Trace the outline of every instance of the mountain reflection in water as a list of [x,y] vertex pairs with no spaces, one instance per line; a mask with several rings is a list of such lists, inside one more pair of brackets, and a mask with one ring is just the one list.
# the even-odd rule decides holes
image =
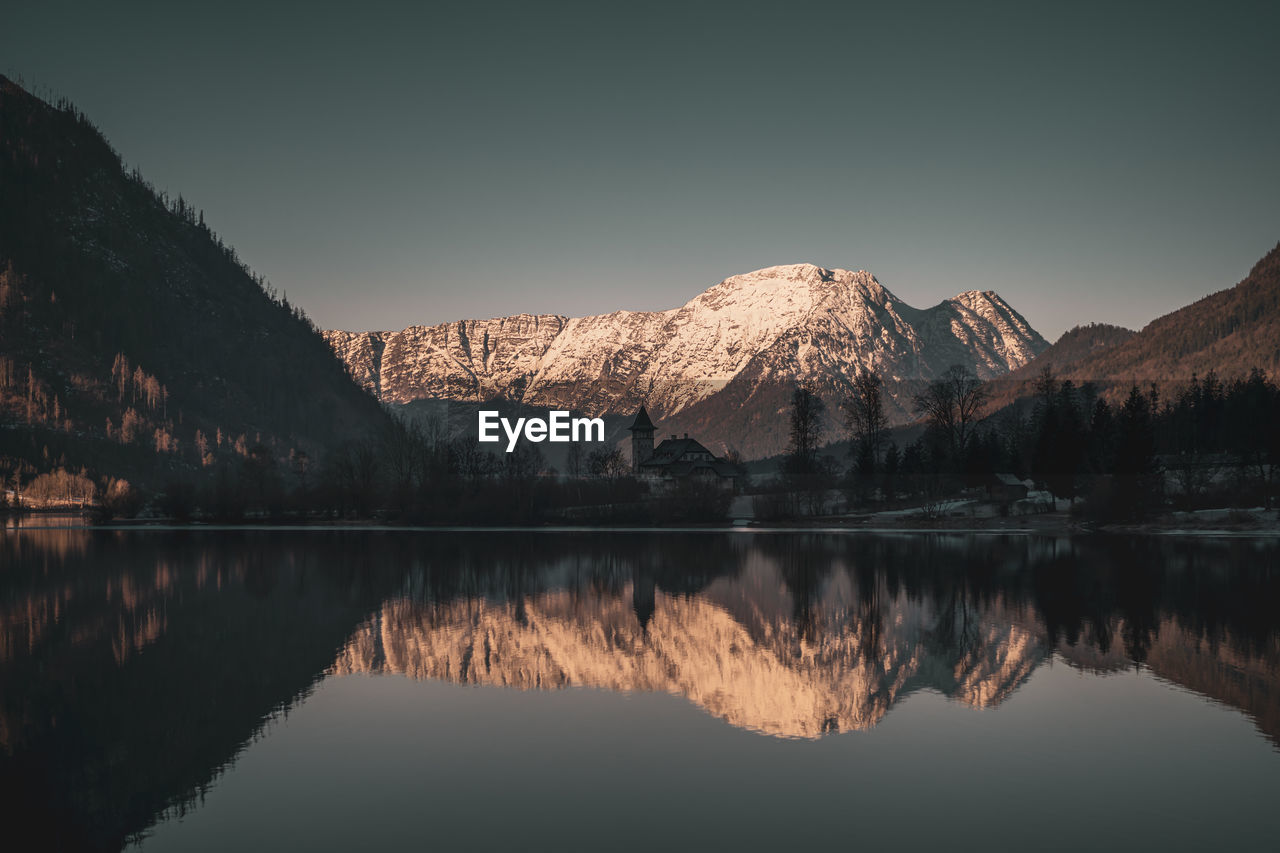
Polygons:
[[995,704],[1010,694],[1047,655],[1042,636],[1026,613],[997,601],[975,606],[958,600],[935,605],[890,592],[881,580],[864,589],[842,571],[827,577],[799,615],[775,565],[749,566],[740,577],[716,579],[701,592],[687,595],[664,593],[636,580],[620,589],[558,589],[523,596],[518,600],[459,599],[442,602],[395,599],[358,630],[335,664],[334,673],[387,672],[473,684],[538,689],[580,686],[618,690],[664,691],[681,695],[731,724],[773,735],[809,738],[828,732],[867,728],[879,721],[899,698],[914,689],[933,688],[980,708]]
[[[578,686],[624,691],[663,691],[683,696],[732,725],[771,735],[804,738],[871,727],[913,690],[931,689],[979,709],[1005,701],[1055,651],[1066,664],[1099,673],[1144,665],[1159,676],[1248,712],[1271,741],[1280,743],[1280,639],[1274,618],[1257,606],[1280,585],[1280,577],[1266,569],[1268,547],[1246,544],[1218,551],[1233,579],[1189,576],[1207,570],[1208,555],[1172,548],[1149,551],[1059,539],[972,539],[964,536],[851,541],[813,536],[744,539],[720,557],[723,574],[687,584],[676,566],[630,564],[614,555],[547,560],[544,577],[513,574],[496,564],[490,579],[508,584],[457,594],[425,586],[389,600],[356,632],[331,669],[335,675],[377,672],[531,690]],[[1225,600],[1197,598],[1214,587]],[[1240,601],[1229,593],[1242,586]]]
[[0,816],[7,827],[24,827],[78,847],[117,848],[169,811],[185,809],[271,720],[288,711],[323,678],[373,672],[522,689],[592,688],[673,693],[731,725],[772,736],[807,739],[875,726],[913,691],[931,690],[978,709],[1016,701],[1016,691],[1040,665],[1053,661],[1095,674],[1137,668],[1246,713],[1273,746],[1280,743],[1280,633],[1270,603],[1280,599],[1280,551],[1274,541],[792,534],[264,532],[114,532],[51,530],[0,534]]

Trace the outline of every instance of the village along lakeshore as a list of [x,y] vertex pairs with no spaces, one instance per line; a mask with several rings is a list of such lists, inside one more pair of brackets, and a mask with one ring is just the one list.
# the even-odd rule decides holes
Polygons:
[[1279,3],[1201,4],[922,4],[498,3],[246,4],[8,3],[0,20],[0,524],[0,852],[449,851],[1144,851],[1275,851],[1280,828],[1280,214]]
[[451,433],[440,422],[391,419],[377,439],[342,445],[317,463],[300,456],[284,466],[265,447],[248,447],[241,462],[189,477],[176,477],[149,493],[119,479],[100,483],[61,470],[24,481],[19,470],[10,473],[0,512],[80,511],[97,524],[135,522],[457,524],[788,524],[832,526],[1082,529],[1109,526],[1197,529],[1273,529],[1280,445],[1280,389],[1260,369],[1225,382],[1212,372],[1189,381],[1122,388],[1059,380],[1047,367],[1034,383],[1034,394],[989,412],[998,382],[983,382],[956,366],[911,396],[918,423],[891,429],[886,416],[885,384],[872,372],[854,378],[849,394],[837,404],[846,428],[843,444],[831,445],[822,427],[828,403],[806,387],[796,387],[790,399],[788,447],[782,457],[747,464],[735,452],[719,457],[688,433],[656,440],[662,429],[642,406],[628,427],[629,442],[584,441],[604,434],[583,417],[581,434],[567,428],[563,471],[549,465],[537,443],[514,433],[493,452],[470,436]]
[[[1074,328],[1051,347],[991,291],[971,291],[935,306],[940,322],[981,308],[1002,323],[980,323],[965,334],[1013,348],[1017,359],[978,360],[953,336],[963,367],[939,355],[924,368],[907,341],[899,341],[894,370],[875,360],[870,337],[839,333],[830,343],[844,355],[825,374],[777,373],[758,400],[725,400],[696,426],[662,427],[690,414],[675,403],[637,398],[612,409],[587,381],[562,406],[592,405],[573,418],[629,417],[631,435],[569,442],[553,455],[538,442],[480,443],[479,428],[414,415],[414,403],[523,404],[522,383],[412,386],[394,401],[375,393],[305,312],[247,265],[184,196],[171,197],[129,166],[82,111],[63,98],[51,104],[0,77],[6,132],[0,139],[0,239],[0,411],[0,514],[78,510],[97,522],[554,525],[772,524],[910,526],[1274,525],[1280,438],[1275,321],[1280,290],[1280,245],[1268,252],[1238,284],[1157,319],[1138,333],[1102,324]],[[885,328],[878,310],[898,304],[869,273],[836,272],[808,264],[731,277],[688,304],[723,308],[703,317],[707,343],[721,322],[766,321],[794,295],[810,308],[787,333],[806,334],[828,297],[877,296],[844,318],[866,332]],[[657,379],[692,400],[704,387],[684,387],[676,373]],[[732,375],[709,363],[707,377],[718,382]],[[617,354],[616,339],[604,335],[599,352]],[[91,210],[123,210],[120,217],[79,216]],[[1012,375],[1044,366],[1038,378]]]

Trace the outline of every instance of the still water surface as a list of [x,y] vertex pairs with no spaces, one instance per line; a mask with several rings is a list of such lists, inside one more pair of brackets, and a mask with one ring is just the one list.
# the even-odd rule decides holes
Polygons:
[[1280,836],[1280,554],[1276,541],[1002,536],[594,532],[485,533],[23,530],[0,533],[0,835],[42,841],[32,849],[246,850],[251,849],[792,849],[797,848],[1270,850]]

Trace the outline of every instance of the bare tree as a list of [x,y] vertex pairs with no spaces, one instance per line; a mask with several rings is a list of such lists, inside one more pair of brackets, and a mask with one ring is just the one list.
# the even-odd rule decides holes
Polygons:
[[459,473],[464,480],[471,482],[477,482],[491,476],[497,463],[493,455],[481,449],[477,443],[463,438],[457,438],[448,443],[451,455]]
[[378,450],[379,455],[388,472],[392,489],[397,492],[400,498],[405,498],[412,489],[414,475],[418,468],[417,456],[423,444],[420,429],[410,422],[393,419],[382,430]]
[[574,441],[569,443],[566,449],[566,474],[569,479],[574,480],[580,479],[583,475],[584,471],[584,448],[581,442]]
[[630,474],[630,468],[620,449],[616,447],[594,450],[587,456],[587,467],[590,474],[594,477],[612,480],[620,479]]
[[874,371],[865,371],[855,378],[851,394],[847,401],[846,421],[853,443],[852,453],[861,456],[868,455],[873,462],[879,461],[888,427],[888,422],[884,407],[883,392],[883,382]]
[[539,449],[532,444],[520,443],[513,452],[506,453],[503,457],[503,473],[508,481],[529,481],[539,476],[545,466],[545,458]]
[[789,444],[786,452],[785,463],[787,474],[808,475],[816,473],[818,469],[818,451],[822,428],[821,422],[825,407],[823,401],[808,388],[797,386],[792,395]]
[[989,397],[989,392],[981,381],[962,365],[952,365],[940,378],[929,384],[923,393],[914,396],[915,410],[946,436],[953,458],[958,458],[966,448],[973,433],[973,429]]

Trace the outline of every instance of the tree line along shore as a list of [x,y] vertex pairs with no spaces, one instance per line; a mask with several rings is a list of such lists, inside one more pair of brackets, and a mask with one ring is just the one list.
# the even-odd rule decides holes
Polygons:
[[450,434],[441,423],[390,419],[380,436],[340,445],[316,462],[300,453],[282,463],[265,446],[247,446],[237,461],[175,477],[148,493],[122,480],[57,469],[24,481],[10,473],[0,498],[0,512],[82,509],[100,522],[142,517],[230,523],[369,521],[406,524],[719,523],[735,518],[765,523],[848,523],[851,519],[891,526],[1000,526],[1036,515],[1061,515],[1068,523],[1134,525],[1171,517],[1183,525],[1197,516],[1243,525],[1246,509],[1275,507],[1280,441],[1280,388],[1260,370],[1224,382],[1212,372],[1186,382],[1104,387],[1058,379],[1047,369],[1036,379],[1032,395],[989,413],[990,385],[955,367],[916,394],[912,402],[920,421],[908,430],[888,426],[883,382],[873,372],[857,376],[842,403],[848,451],[837,455],[823,440],[824,401],[806,387],[796,387],[790,401],[788,447],[773,470],[742,479],[736,491],[696,481],[657,483],[637,479],[619,447],[573,444],[560,471],[549,466],[535,445],[520,442],[511,453],[490,453],[469,439]]

